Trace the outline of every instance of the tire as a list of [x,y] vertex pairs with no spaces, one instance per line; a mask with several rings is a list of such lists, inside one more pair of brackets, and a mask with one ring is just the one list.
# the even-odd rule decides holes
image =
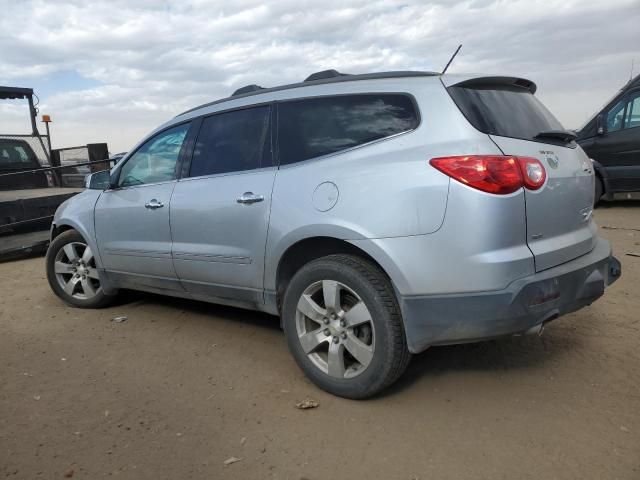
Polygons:
[[603,183],[600,177],[596,176],[595,181],[595,189],[594,202],[594,206],[598,205],[602,197],[604,192]]
[[373,396],[392,384],[402,375],[410,361],[400,310],[392,287],[386,276],[374,264],[355,256],[338,254],[320,258],[305,265],[294,275],[286,289],[282,306],[283,327],[289,348],[299,366],[311,381],[324,390],[338,396],[354,399],[363,399]]
[[46,269],[48,282],[54,293],[66,303],[73,307],[86,308],[101,308],[110,304],[116,295],[106,295],[101,287],[101,283],[95,263],[95,259],[83,237],[76,230],[68,230],[55,238],[51,243],[47,251],[46,260]]

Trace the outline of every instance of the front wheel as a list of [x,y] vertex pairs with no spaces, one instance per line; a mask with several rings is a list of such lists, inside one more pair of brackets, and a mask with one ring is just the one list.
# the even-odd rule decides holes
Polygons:
[[114,296],[105,294],[102,288],[99,275],[95,261],[94,254],[82,236],[74,230],[70,230],[61,234],[52,241],[47,252],[46,261],[47,279],[54,293],[69,305],[82,308],[100,308],[108,305],[112,300]]
[[284,329],[290,350],[299,366],[311,380],[321,388],[335,395],[357,399],[373,396],[397,380],[407,367],[410,357],[406,342],[400,311],[390,282],[378,268],[366,260],[350,255],[331,255],[311,262],[298,271],[291,280],[285,293],[282,312]]

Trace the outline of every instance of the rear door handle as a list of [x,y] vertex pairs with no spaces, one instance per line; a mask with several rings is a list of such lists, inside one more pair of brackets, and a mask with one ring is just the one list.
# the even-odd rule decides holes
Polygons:
[[165,205],[164,204],[156,199],[153,199],[146,203],[145,204],[145,208],[150,209],[156,209],[161,208]]
[[237,198],[237,203],[246,204],[251,204],[264,201],[264,196],[255,194],[252,192],[246,192]]

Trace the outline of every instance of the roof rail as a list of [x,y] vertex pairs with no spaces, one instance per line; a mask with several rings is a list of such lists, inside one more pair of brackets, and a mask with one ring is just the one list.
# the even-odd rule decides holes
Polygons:
[[233,92],[234,93],[230,96],[235,96],[260,90],[262,90],[265,88],[255,84],[251,84],[240,88]]
[[324,70],[325,71],[316,72],[308,76],[303,82],[309,82],[317,80],[332,78],[336,77],[349,76],[350,74],[341,73],[334,69]]
[[[411,77],[417,77],[440,76],[439,72],[413,71],[394,71],[390,72],[381,72],[365,74],[340,74],[338,71],[338,76],[332,77],[318,78],[315,76],[325,72],[319,72],[310,76],[304,82],[267,88],[261,88],[256,85],[251,85],[237,90],[234,94],[229,97],[206,103],[182,112],[178,116],[184,115],[199,109],[215,105],[234,99],[238,96],[242,97],[287,90],[289,89],[334,83],[363,80]],[[312,80],[315,83],[311,84]],[[250,88],[250,90],[244,90]]]

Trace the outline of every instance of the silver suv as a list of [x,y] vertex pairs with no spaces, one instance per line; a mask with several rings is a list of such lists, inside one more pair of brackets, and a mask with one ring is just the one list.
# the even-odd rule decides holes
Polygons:
[[105,306],[120,289],[133,289],[241,307],[279,315],[291,351],[297,363],[314,383],[333,394],[351,398],[369,397],[393,383],[404,372],[411,355],[432,346],[481,340],[506,335],[540,332],[548,321],[594,302],[622,272],[607,242],[597,236],[592,218],[594,175],[590,159],[535,96],[535,84],[522,78],[446,75],[412,71],[349,76],[328,70],[313,75],[302,83],[265,89],[252,84],[221,100],[192,109],[167,122],[138,144],[110,171],[90,175],[87,190],[64,203],[55,214],[47,260],[48,280],[54,292],[70,305],[89,308]]

